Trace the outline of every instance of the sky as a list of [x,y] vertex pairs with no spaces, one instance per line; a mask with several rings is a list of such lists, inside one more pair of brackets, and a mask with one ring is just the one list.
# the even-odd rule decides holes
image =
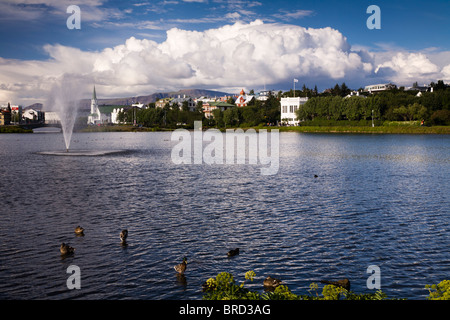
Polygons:
[[[55,86],[66,76],[74,79],[73,91],[79,92],[80,98],[89,98],[95,83],[98,98],[127,97],[192,88],[214,89],[238,94],[241,89],[258,91],[264,89],[289,91],[293,86],[293,78],[298,80],[298,86],[317,87],[322,90],[344,82],[353,90],[372,84],[392,82],[400,86],[411,86],[415,82],[426,84],[440,80],[450,83],[450,0],[408,1],[361,0],[357,1],[326,1],[160,0],[1,0],[0,5],[0,104],[11,103],[26,106],[38,102],[45,103]],[[66,12],[70,4],[79,6],[80,29],[68,29],[67,21],[73,22],[73,11]],[[369,29],[366,21],[372,22],[374,11],[366,11],[370,5],[378,5],[380,29]]]

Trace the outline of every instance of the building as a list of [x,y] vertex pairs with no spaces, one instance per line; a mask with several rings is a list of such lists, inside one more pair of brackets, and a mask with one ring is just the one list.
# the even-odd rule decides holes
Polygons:
[[119,121],[119,115],[121,112],[125,112],[132,108],[133,107],[122,107],[118,106],[112,110],[111,115],[111,123],[116,124],[120,124],[123,122]]
[[45,124],[60,124],[61,122],[60,118],[58,113],[53,111],[46,111],[45,114]]
[[172,106],[175,104],[179,104],[177,105],[181,108],[184,106],[182,105],[187,105],[189,111],[195,111],[196,106],[196,102],[190,97],[183,96],[183,99],[179,94],[178,98],[175,98],[170,101],[170,105]]
[[91,125],[96,124],[102,124],[111,122],[111,118],[110,113],[102,113],[98,105],[98,102],[96,94],[95,85],[93,91],[93,96],[91,100],[91,105],[90,112],[87,123]]
[[378,84],[366,86],[365,87],[364,91],[369,92],[369,93],[385,91],[395,89],[396,87],[397,86],[391,83],[386,83],[388,84]]
[[272,92],[267,90],[264,90],[263,92],[262,90],[256,98],[257,100],[262,101],[267,101],[272,94]]
[[3,109],[3,107],[0,111],[0,126],[9,125],[10,125],[11,119],[11,112],[8,107],[8,109]]
[[22,121],[25,123],[44,123],[45,121],[45,113],[39,110],[37,110],[30,108],[28,108],[24,110],[22,114]]
[[291,125],[289,126],[295,125],[293,126],[298,125],[299,121],[297,117],[296,111],[300,108],[300,106],[304,104],[308,101],[308,97],[289,97],[287,98],[281,98],[281,123],[285,125]]
[[16,124],[20,123],[22,115],[22,106],[15,105],[11,105],[9,102],[7,105],[1,105],[0,107],[0,111],[2,114],[2,120],[0,120],[0,125],[5,125],[5,121],[7,122],[6,124]]
[[166,104],[170,103],[170,101],[174,98],[164,98],[162,99],[161,99],[157,101],[156,100],[155,107],[158,108],[164,108]]
[[176,104],[181,108],[183,107],[183,104],[187,104],[187,106],[189,109],[189,111],[195,111],[196,105],[196,101],[190,97],[186,97],[185,94],[182,98],[180,94],[177,98],[164,98],[159,100],[155,103],[155,107],[158,108],[164,108],[166,104],[170,104],[170,108]]
[[255,96],[253,95],[246,95],[245,91],[242,89],[239,96],[237,97],[235,101],[235,105],[238,107],[243,107],[248,106],[250,102],[254,99]]
[[20,122],[22,118],[22,114],[23,110],[22,111],[22,106],[14,105],[10,105],[11,109],[11,122],[15,124],[21,123]]
[[362,95],[361,96],[359,91],[351,91],[348,95],[343,98],[346,99],[353,97],[359,97],[366,98],[366,96]]
[[218,101],[211,101],[207,102],[204,102],[202,108],[203,106],[203,110],[205,118],[214,118],[213,111],[217,109],[219,109],[222,111],[228,110],[226,109],[230,108],[235,107],[235,105],[227,103],[228,102]]

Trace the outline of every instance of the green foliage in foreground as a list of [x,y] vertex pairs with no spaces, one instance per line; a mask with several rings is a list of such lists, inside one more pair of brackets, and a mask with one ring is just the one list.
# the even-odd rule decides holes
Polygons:
[[[248,271],[245,275],[245,279],[242,283],[238,284],[231,273],[225,272],[221,272],[214,278],[209,278],[203,286],[204,293],[203,300],[388,300],[387,295],[380,290],[374,293],[364,294],[360,294],[332,285],[326,285],[322,288],[322,292],[319,294],[319,285],[316,283],[311,283],[308,292],[310,294],[302,295],[295,294],[285,285],[281,285],[275,288],[274,292],[266,292],[262,293],[250,290],[245,287],[245,281],[252,281],[256,275],[253,271]],[[445,280],[437,285],[427,285],[426,287],[430,293],[428,299],[433,300],[450,300],[450,280]]]
[[450,300],[450,280],[444,280],[439,283],[440,284],[434,285],[426,285],[425,288],[429,290],[429,293],[428,300]]

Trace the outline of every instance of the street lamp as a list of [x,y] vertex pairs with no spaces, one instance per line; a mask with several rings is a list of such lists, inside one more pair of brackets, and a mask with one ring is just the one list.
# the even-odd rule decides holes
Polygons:
[[374,127],[374,122],[373,115],[374,111],[372,108],[372,127]]

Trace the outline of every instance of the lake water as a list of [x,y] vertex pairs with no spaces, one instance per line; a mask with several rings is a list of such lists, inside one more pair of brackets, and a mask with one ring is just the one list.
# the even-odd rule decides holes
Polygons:
[[[257,275],[250,289],[262,291],[262,281],[269,275],[283,280],[295,294],[307,294],[310,282],[349,278],[354,292],[375,292],[366,288],[368,266],[377,264],[381,271],[381,289],[390,297],[425,299],[429,292],[423,287],[450,278],[450,221],[449,208],[450,138],[442,135],[373,135],[280,133],[279,174],[266,176],[260,174],[260,165],[177,165],[171,162],[171,132],[149,133],[77,133],[73,135],[71,149],[126,149],[124,153],[95,157],[68,157],[41,155],[36,152],[64,149],[62,133],[0,135],[0,190],[2,196],[0,210],[0,299],[202,299],[202,282],[222,271],[231,272],[238,282],[243,282],[245,271],[254,270]],[[66,285],[69,265],[77,265],[81,271],[81,290],[69,290]],[[185,256],[189,259],[185,278],[177,277],[173,268]],[[76,248],[74,256],[62,258],[58,248],[63,241]],[[128,246],[121,246],[119,232],[126,227],[129,231]],[[77,237],[73,231],[78,224],[85,228],[85,237]],[[237,247],[241,248],[238,256],[228,258],[226,252]]]

